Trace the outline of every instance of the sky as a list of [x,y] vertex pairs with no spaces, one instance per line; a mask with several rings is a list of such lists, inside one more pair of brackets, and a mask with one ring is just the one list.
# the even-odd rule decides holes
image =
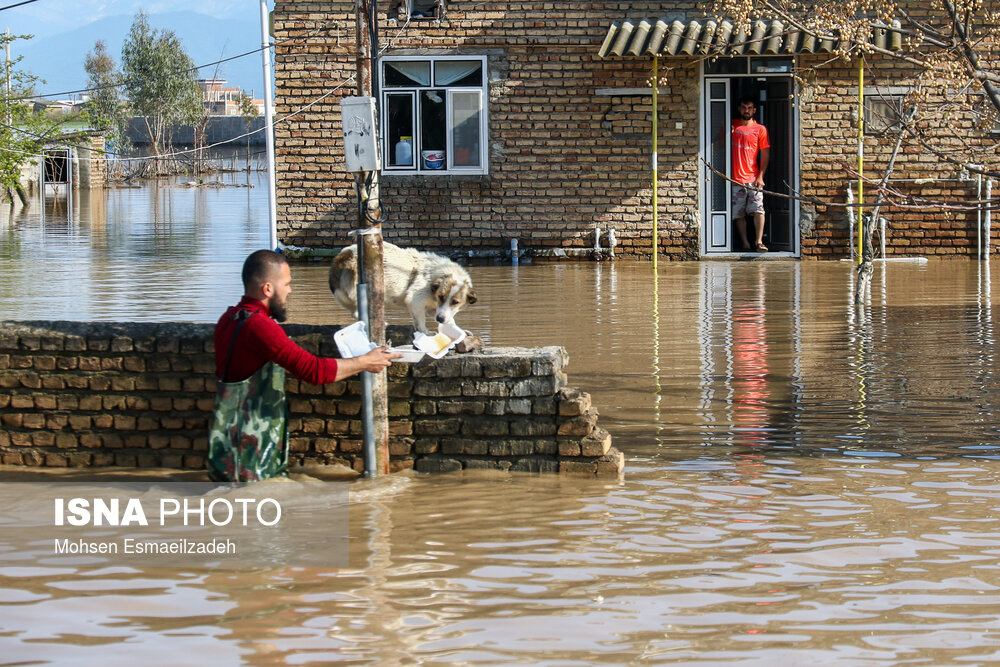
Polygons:
[[[38,0],[30,4],[0,12],[0,30],[8,26],[14,34],[30,34],[40,37],[47,37],[78,28],[82,25],[105,17],[117,15],[132,15],[144,8],[152,18],[158,13],[191,11],[219,18],[233,18],[238,16],[244,19],[253,18],[259,20],[260,5],[258,0]],[[0,0],[0,7],[15,4],[21,0]],[[268,8],[273,8],[273,2],[268,2]]]

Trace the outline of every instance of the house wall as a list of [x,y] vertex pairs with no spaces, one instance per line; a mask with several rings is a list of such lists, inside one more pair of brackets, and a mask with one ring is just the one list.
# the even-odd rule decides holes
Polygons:
[[[390,222],[383,227],[386,240],[416,247],[505,248],[517,237],[522,248],[591,247],[594,227],[615,227],[620,255],[648,255],[651,217],[650,97],[597,97],[596,88],[645,85],[650,72],[648,62],[601,62],[595,57],[608,22],[620,16],[621,3],[464,3],[449,3],[446,21],[414,22],[397,36],[403,23],[394,19],[380,21],[381,42],[394,44],[389,53],[483,54],[488,55],[490,175],[457,177],[382,176],[382,198],[389,208]],[[353,181],[344,171],[339,98],[358,94],[352,82],[319,101],[354,74],[354,2],[315,3],[278,0],[275,7],[276,66],[276,117],[297,113],[276,126],[279,237],[288,245],[334,247],[348,243],[347,231],[356,227]],[[661,105],[661,251],[673,256],[697,257],[697,229],[692,209],[697,153],[697,68],[686,63],[662,85],[672,90]]]
[[[627,17],[705,17],[704,3],[675,3],[666,11],[660,2],[533,2],[479,3],[449,2],[445,20],[413,22],[405,29],[392,10],[379,23],[385,54],[487,55],[489,80],[489,176],[440,177],[383,175],[381,195],[390,215],[382,233],[389,242],[435,249],[504,249],[517,237],[521,248],[584,250],[593,244],[593,228],[615,228],[619,256],[648,258],[651,251],[651,100],[648,95],[601,96],[598,89],[648,87],[652,69],[649,58],[599,58],[596,54],[610,22]],[[284,244],[309,247],[339,247],[348,243],[347,232],[357,226],[352,177],[344,173],[339,101],[355,94],[354,1],[318,3],[301,0],[279,0],[275,3],[278,233]],[[659,253],[671,259],[697,259],[701,224],[699,171],[700,63],[685,57],[661,59],[659,119]],[[856,155],[855,130],[849,118],[855,102],[844,92],[858,85],[852,64],[828,63],[829,55],[799,59],[804,65],[824,64],[817,74],[803,77],[799,110],[801,127],[801,193],[833,204],[844,201],[846,183]],[[887,252],[911,254],[975,254],[975,211],[889,207],[884,212],[891,222]],[[805,203],[801,226],[801,250],[804,257],[839,258],[849,254],[849,230],[842,206]],[[908,147],[900,164],[899,178],[956,176],[924,151]],[[943,199],[974,196],[975,182],[951,181],[919,185],[908,181],[897,184],[907,193]],[[873,137],[864,142],[872,172],[885,160],[890,147]],[[881,73],[886,79],[906,75],[887,63]]]

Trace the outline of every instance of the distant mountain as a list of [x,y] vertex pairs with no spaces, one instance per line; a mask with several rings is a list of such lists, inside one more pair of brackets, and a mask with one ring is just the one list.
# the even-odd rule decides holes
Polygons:
[[[12,56],[24,55],[19,67],[45,80],[35,88],[41,94],[58,93],[85,88],[87,79],[83,65],[86,54],[92,51],[96,40],[104,40],[110,53],[120,65],[121,46],[127,35],[133,19],[133,15],[120,15],[101,19],[78,29],[49,37],[15,42],[12,46]],[[172,30],[181,40],[190,57],[199,65],[258,49],[261,43],[260,23],[252,20],[243,21],[223,20],[192,12],[176,12],[152,15],[149,19],[152,28]],[[217,73],[214,65],[200,69],[198,78],[224,78],[233,86],[238,86],[263,98],[263,78],[260,52],[250,55],[220,64]]]

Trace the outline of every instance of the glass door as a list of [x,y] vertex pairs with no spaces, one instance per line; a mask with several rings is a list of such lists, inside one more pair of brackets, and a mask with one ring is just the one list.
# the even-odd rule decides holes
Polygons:
[[729,130],[731,113],[730,80],[710,80],[706,81],[704,107],[707,112],[703,154],[707,163],[704,168],[706,225],[704,237],[704,253],[731,252],[730,186],[724,175],[731,173],[731,134]]

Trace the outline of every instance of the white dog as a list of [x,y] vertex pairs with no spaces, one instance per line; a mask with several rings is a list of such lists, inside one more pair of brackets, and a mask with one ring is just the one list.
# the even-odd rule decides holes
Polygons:
[[[406,308],[411,314],[415,328],[425,334],[431,334],[426,325],[426,311],[435,310],[435,320],[440,323],[453,322],[455,315],[462,307],[476,303],[477,299],[469,274],[452,260],[436,254],[398,246],[385,242],[383,248],[384,283],[386,301]],[[357,317],[356,291],[357,277],[356,246],[345,247],[334,259],[329,274],[330,289],[338,303]]]

